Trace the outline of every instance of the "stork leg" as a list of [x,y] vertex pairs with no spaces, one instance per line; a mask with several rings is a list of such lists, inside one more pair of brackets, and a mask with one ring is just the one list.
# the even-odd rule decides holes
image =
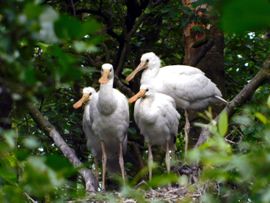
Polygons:
[[166,145],[166,150],[165,161],[168,174],[169,172],[170,174],[170,160],[169,147],[169,143],[167,140]]
[[149,180],[153,179],[152,178],[152,172],[153,162],[153,158],[151,146],[152,145],[148,144],[148,164],[149,176]]
[[102,155],[102,187],[104,191],[106,190],[105,185],[106,171],[107,157],[105,147],[103,140],[101,143]]
[[188,116],[188,113],[186,109],[185,112],[185,121],[186,121],[184,130],[185,132],[185,158],[187,153],[188,147],[188,137],[190,128],[190,124]]
[[119,163],[121,171],[121,175],[122,175],[123,182],[125,182],[125,170],[123,156],[123,144],[124,143],[120,142],[119,149]]
[[95,175],[98,182],[99,171],[98,173],[98,161],[97,157],[94,157],[95,173]]

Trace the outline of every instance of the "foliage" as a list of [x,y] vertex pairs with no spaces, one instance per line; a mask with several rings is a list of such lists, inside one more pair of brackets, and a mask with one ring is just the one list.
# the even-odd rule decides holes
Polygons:
[[[96,34],[102,26],[93,19],[87,16],[81,21],[73,17],[60,13],[51,7],[38,1],[6,1],[1,3],[0,26],[0,55],[1,65],[0,70],[1,80],[10,84],[14,92],[12,96],[16,102],[12,114],[12,131],[1,131],[1,176],[1,202],[16,202],[27,201],[29,196],[35,199],[50,201],[64,201],[67,197],[79,195],[81,190],[80,181],[74,182],[67,180],[76,178],[75,170],[71,165],[59,152],[55,145],[39,130],[34,122],[29,117],[22,106],[24,99],[32,100],[35,105],[39,105],[42,112],[48,117],[53,119],[53,123],[66,135],[72,134],[81,135],[80,125],[73,129],[74,122],[79,124],[80,116],[70,113],[71,102],[74,97],[71,87],[83,77],[89,77],[91,73],[89,68],[81,68],[81,60],[78,53],[85,53],[90,54],[96,51],[96,44],[103,40]],[[69,118],[63,115],[72,115]]]
[[270,15],[269,13],[270,5],[269,1],[265,0],[251,1],[253,0],[228,0],[223,3],[221,23],[224,31],[232,33],[239,33],[247,31],[262,30],[269,27],[270,21]]
[[[88,152],[85,145],[85,139],[81,130],[81,112],[76,112],[70,107],[80,93],[80,88],[89,85],[97,87],[96,80],[100,65],[106,61],[113,63],[115,68],[120,67],[119,79],[123,79],[136,65],[141,54],[147,51],[154,51],[163,59],[162,64],[179,64],[183,59],[183,29],[194,17],[191,9],[183,6],[180,1],[135,1],[146,2],[145,5],[129,5],[129,1],[92,1],[63,1],[14,0],[0,2],[0,86],[4,80],[12,89],[12,97],[15,103],[11,113],[12,121],[12,130],[0,130],[0,202],[27,202],[30,198],[46,202],[61,202],[73,199],[81,199],[85,195],[82,182],[77,176],[77,172],[63,156],[48,137],[39,129],[23,107],[23,101],[31,100],[59,131],[67,143],[74,149],[81,160],[88,166],[92,164],[88,159]],[[211,119],[209,126],[213,135],[205,144],[189,153],[189,161],[202,166],[202,173],[199,182],[199,187],[208,189],[202,199],[206,202],[222,201],[269,202],[269,151],[269,100],[265,105],[266,97],[270,93],[268,87],[261,87],[256,92],[249,105],[239,109],[236,116],[230,121],[224,112],[216,125]],[[246,83],[255,75],[270,52],[270,41],[265,38],[265,31],[269,25],[269,3],[263,0],[257,1],[232,0],[222,2],[202,0],[198,3],[215,3],[214,11],[219,13],[220,20],[218,22],[225,33],[225,65],[227,98],[233,98]],[[195,185],[187,185],[187,177],[173,174],[164,175],[162,166],[156,169],[156,176],[145,186],[134,189],[141,177],[146,176],[146,168],[123,187],[117,197],[112,193],[101,194],[94,197],[100,200],[116,202],[125,198],[133,198],[140,202],[147,201],[145,193],[150,187],[157,188],[168,183],[185,186],[193,192]],[[133,125],[129,130],[130,140],[140,143],[141,151],[145,151],[141,138],[137,133],[136,129]],[[183,138],[177,137],[177,155],[182,156]],[[142,15],[142,22],[132,34],[128,35],[140,17]],[[127,172],[136,173],[135,165],[128,163]],[[121,65],[121,57],[125,49],[124,60]],[[137,88],[136,84],[132,88],[135,92]],[[176,164],[184,161],[177,159]]]
[[[205,185],[207,191],[203,198],[203,202],[270,202],[269,191],[270,184],[269,186],[270,177],[267,172],[270,166],[269,159],[270,153],[269,142],[270,122],[269,117],[270,107],[264,101],[264,104],[258,108],[250,106],[245,107],[245,109],[234,117],[233,122],[234,125],[238,125],[242,133],[240,140],[231,140],[231,144],[227,142],[233,137],[230,135],[226,135],[225,140],[223,130],[220,132],[220,126],[225,129],[228,125],[226,119],[222,118],[222,116],[217,124],[213,123],[208,126],[214,136],[198,148],[192,150],[189,154],[190,161],[194,163],[199,163],[202,167],[202,173],[200,179],[200,184]],[[258,130],[254,131],[250,134],[246,132],[251,130],[254,125]]]
[[225,34],[225,47],[224,52],[225,56],[226,86],[226,90],[229,97],[232,97],[237,94],[242,87],[252,78],[261,67],[264,60],[269,56],[270,52],[269,45],[270,47],[270,41],[265,39],[265,32],[249,32],[242,34]]
[[23,145],[16,148],[18,133],[12,129],[9,131],[1,132],[2,140],[0,149],[1,159],[0,158],[1,173],[0,177],[1,183],[0,196],[1,202],[15,202],[28,201],[28,196],[40,199],[55,200],[53,199],[64,200],[66,197],[61,194],[73,191],[68,188],[70,184],[69,184],[66,178],[74,174],[75,171],[69,162],[61,156],[56,154],[38,155],[39,154],[33,155],[33,150],[39,148],[40,144],[36,138],[30,136],[22,141]]

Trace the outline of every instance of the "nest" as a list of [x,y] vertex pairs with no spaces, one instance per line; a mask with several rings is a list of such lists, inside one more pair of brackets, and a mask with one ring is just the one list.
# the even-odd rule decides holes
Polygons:
[[198,200],[199,196],[200,198],[202,194],[200,191],[192,192],[188,191],[186,187],[182,186],[173,187],[167,186],[169,187],[163,187],[149,190],[146,194],[146,199],[152,201],[156,201],[172,203],[177,202],[183,202],[180,200],[190,200],[194,201]]
[[90,195],[88,198],[81,200],[71,201],[67,201],[70,203],[80,202],[103,203],[111,202],[128,203],[154,202],[160,203],[162,202],[166,203],[189,202],[199,202],[200,197],[202,196],[203,192],[200,188],[196,188],[194,192],[194,190],[192,192],[188,190],[186,186],[166,186],[162,187],[159,187],[155,189],[150,189],[146,191],[143,191],[141,198],[145,200],[139,200],[136,198],[132,198],[127,196],[122,193],[118,192],[108,193],[110,192],[103,192]]

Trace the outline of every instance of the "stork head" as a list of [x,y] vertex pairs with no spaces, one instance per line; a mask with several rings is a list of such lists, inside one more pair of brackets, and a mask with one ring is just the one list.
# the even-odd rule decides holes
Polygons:
[[128,82],[132,80],[138,72],[139,72],[146,69],[151,69],[160,68],[160,64],[161,64],[159,57],[154,53],[153,52],[150,52],[143,54],[141,57],[140,63],[133,72],[126,77],[126,81]]
[[81,107],[91,99],[92,94],[96,93],[95,89],[91,87],[87,87],[83,88],[82,94],[83,94],[80,100],[78,100],[74,105],[73,103],[73,108],[77,109]]
[[106,63],[102,65],[101,70],[101,76],[99,80],[99,83],[102,84],[106,84],[110,81],[109,80],[113,79],[114,75],[114,73],[113,66],[111,65],[112,64]]
[[128,103],[133,103],[138,100],[138,99],[147,97],[153,94],[154,90],[148,85],[141,85],[140,88],[139,92],[132,97],[128,100],[130,102]]

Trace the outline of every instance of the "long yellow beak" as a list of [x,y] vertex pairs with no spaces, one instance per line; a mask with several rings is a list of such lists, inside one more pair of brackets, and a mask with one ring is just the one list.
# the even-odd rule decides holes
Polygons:
[[141,62],[132,73],[127,76],[125,80],[128,82],[132,80],[135,76],[137,73],[146,68],[147,68],[147,62]]
[[108,83],[109,79],[108,79],[110,72],[110,70],[105,69],[104,71],[103,69],[102,75],[99,80],[100,85],[101,84],[105,84]]
[[76,109],[81,108],[79,107],[83,107],[81,106],[86,103],[86,102],[90,100],[89,95],[90,94],[83,94],[83,95],[80,100],[78,100],[74,105],[73,103],[73,108]]
[[139,92],[128,100],[129,103],[133,103],[139,99],[140,98],[144,96],[146,92],[147,91],[143,89],[142,88]]

